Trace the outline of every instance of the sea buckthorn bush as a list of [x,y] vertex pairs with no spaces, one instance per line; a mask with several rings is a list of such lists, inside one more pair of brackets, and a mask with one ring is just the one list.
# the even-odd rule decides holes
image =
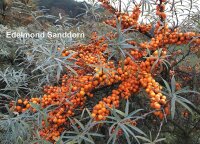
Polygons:
[[[0,63],[0,142],[5,143],[99,143],[184,143],[199,143],[199,123],[200,119],[199,78],[200,74],[199,51],[200,38],[199,29],[199,11],[187,16],[187,21],[179,25],[177,15],[176,3],[167,0],[133,2],[133,8],[129,11],[114,7],[110,0],[93,1],[90,7],[86,4],[86,12],[78,25],[71,24],[67,25],[66,20],[71,19],[66,16],[55,26],[49,20],[45,23],[40,19],[48,17],[43,12],[38,13],[32,2],[27,4],[17,0],[8,14],[4,15],[3,21],[5,25],[0,25],[1,38]],[[6,31],[41,32],[42,30],[60,32],[71,30],[77,30],[86,32],[85,40],[65,38],[51,39],[47,37],[35,39],[10,39],[5,36]],[[13,22],[17,23],[19,19],[13,19],[10,14],[17,12],[20,7],[20,15],[32,21],[20,21],[22,26],[13,26]],[[176,18],[177,22],[171,23],[168,7]],[[155,18],[145,23],[139,19],[147,20],[151,10]],[[92,19],[92,25],[83,19]],[[23,5],[27,15],[23,14],[23,8],[19,5]],[[120,7],[123,1],[118,1]],[[52,18],[58,17],[48,15]]]

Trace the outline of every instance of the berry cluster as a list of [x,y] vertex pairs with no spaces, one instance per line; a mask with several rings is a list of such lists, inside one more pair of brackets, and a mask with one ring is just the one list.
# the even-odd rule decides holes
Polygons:
[[168,44],[174,44],[178,45],[185,44],[189,43],[192,39],[193,40],[192,43],[194,44],[198,44],[200,39],[198,34],[194,32],[185,32],[187,33],[178,32],[178,30],[176,29],[172,30],[171,31],[167,25],[165,26],[161,29],[159,29],[160,27],[161,26],[157,23],[155,31],[155,37],[151,38],[151,40],[150,42],[146,42],[140,43],[140,47],[145,49],[147,48],[151,50],[155,50],[159,48],[165,47]]
[[[73,69],[79,76],[75,76],[69,73],[62,76],[61,84],[57,86],[44,86],[44,94],[41,98],[19,99],[15,107],[15,111],[21,113],[29,110],[33,113],[37,111],[32,104],[38,104],[42,110],[51,106],[55,107],[47,112],[47,119],[42,121],[43,128],[40,131],[40,135],[48,140],[53,141],[60,136],[62,132],[70,128],[70,123],[68,118],[72,117],[79,113],[84,108],[87,101],[91,100],[95,97],[94,90],[105,86],[110,86],[116,84],[119,86],[115,89],[113,89],[111,94],[103,98],[93,107],[91,116],[95,121],[104,120],[110,113],[110,111],[113,107],[118,108],[122,99],[128,99],[142,88],[144,88],[148,95],[150,100],[150,107],[155,109],[155,115],[161,119],[170,114],[169,109],[170,105],[169,104],[170,100],[167,100],[166,96],[161,93],[162,87],[155,79],[156,74],[151,71],[153,67],[157,71],[162,71],[161,66],[162,64],[159,60],[155,66],[154,64],[158,55],[158,48],[162,48],[161,56],[165,58],[168,44],[185,44],[192,40],[194,37],[198,37],[192,42],[197,45],[200,43],[199,34],[192,32],[180,33],[178,29],[172,30],[166,25],[162,26],[159,20],[156,25],[155,34],[153,38],[148,42],[137,43],[136,41],[129,41],[128,43],[139,48],[137,49],[127,50],[127,55],[122,62],[122,60],[108,59],[106,52],[108,50],[109,42],[106,38],[112,39],[116,38],[117,34],[108,33],[106,36],[98,37],[97,33],[92,33],[90,44],[79,44],[66,49],[61,52],[61,56],[65,57],[66,56],[72,55],[71,59],[74,60],[77,67]],[[132,14],[117,12],[110,4],[107,0],[98,0],[103,3],[103,6],[116,16],[118,20],[121,20],[123,29],[127,28],[131,26],[143,33],[147,32],[151,29],[151,25],[143,25],[138,24],[138,20],[140,13],[140,7],[136,6],[133,10]],[[162,3],[157,6],[157,13],[163,21],[166,17],[164,14],[164,6]],[[113,20],[109,20],[105,22],[115,27],[117,22]],[[152,54],[150,57],[146,58],[146,49],[148,48]],[[136,121],[131,124],[136,125]],[[59,47],[57,50],[62,51]],[[159,1],[164,2],[164,0]]]

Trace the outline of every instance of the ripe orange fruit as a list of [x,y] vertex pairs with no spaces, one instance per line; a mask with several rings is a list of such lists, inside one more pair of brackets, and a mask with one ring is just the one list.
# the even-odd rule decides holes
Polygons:
[[165,107],[164,110],[167,116],[168,115],[170,114],[170,111],[168,107]]
[[53,120],[54,123],[57,123],[58,119],[55,117]]
[[30,104],[27,104],[26,107],[27,109],[30,108]]
[[26,100],[22,103],[25,105],[29,104],[28,103],[28,101]]
[[98,120],[102,120],[103,118],[103,116],[102,115],[98,115]]
[[162,113],[161,114],[160,112],[159,117],[161,120],[164,118],[164,114]]
[[157,95],[152,91],[151,90],[150,95],[151,97],[155,97]]
[[77,90],[78,88],[75,86],[73,86],[72,89],[73,92]]
[[20,104],[22,104],[24,102],[20,99],[18,99],[17,103]]
[[164,105],[166,104],[166,101],[164,99],[160,99],[159,103],[160,103]]
[[91,115],[92,118],[95,118],[96,116],[95,112],[94,114],[93,112]]
[[84,91],[80,91],[80,96],[84,96],[85,94],[85,92]]
[[22,109],[21,106],[16,106],[16,109],[19,113]]
[[93,85],[96,86],[100,83],[96,80],[94,82],[93,80]]
[[157,102],[154,103],[154,108],[156,109],[160,109],[161,107],[161,105]]
[[34,100],[33,103],[36,104],[37,104],[37,101]]

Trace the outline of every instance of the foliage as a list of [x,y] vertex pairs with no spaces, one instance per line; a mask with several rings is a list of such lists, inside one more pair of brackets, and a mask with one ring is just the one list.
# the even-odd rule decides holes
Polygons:
[[[85,2],[80,3],[73,0],[57,1],[52,0],[39,2],[31,1],[14,0],[6,11],[2,11],[0,19],[0,133],[0,143],[42,143],[46,144],[53,143],[87,144],[100,143],[114,144],[129,143],[163,144],[180,143],[200,143],[199,135],[200,130],[199,83],[200,78],[199,47],[200,42],[199,27],[199,11],[197,1],[187,0],[185,2],[189,4],[189,8],[184,5],[184,1],[169,1],[163,0],[155,1],[151,0],[129,1],[123,10],[124,1],[92,0],[90,4]],[[36,33],[46,32],[61,33],[68,31],[86,33],[85,39],[40,37],[36,38],[9,38],[5,36],[7,31],[11,32]],[[189,11],[183,22],[179,21],[179,12]],[[72,9],[74,13],[67,13]]]

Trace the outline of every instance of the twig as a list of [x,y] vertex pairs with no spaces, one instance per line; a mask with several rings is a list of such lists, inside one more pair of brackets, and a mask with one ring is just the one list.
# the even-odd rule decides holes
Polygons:
[[121,5],[122,1],[120,0],[119,1],[119,12],[121,12]]
[[155,139],[156,140],[157,140],[159,136],[163,125],[163,120],[160,125],[158,133]]
[[189,47],[189,49],[186,55],[185,55],[177,62],[172,66],[169,68],[171,69],[177,65],[181,62],[188,56],[189,56],[190,52],[191,52],[190,49]]

